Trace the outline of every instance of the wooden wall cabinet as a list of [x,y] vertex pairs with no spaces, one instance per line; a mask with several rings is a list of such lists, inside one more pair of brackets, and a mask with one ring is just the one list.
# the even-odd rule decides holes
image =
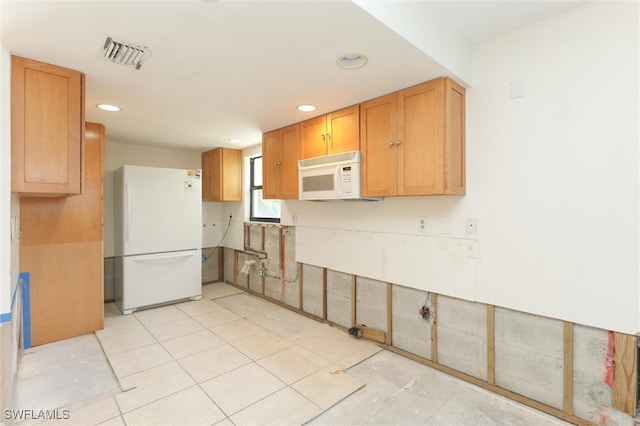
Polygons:
[[322,116],[307,120],[301,123],[301,154],[303,159],[316,157],[331,154],[355,150],[358,150],[360,146],[359,123],[359,104]]
[[63,196],[81,193],[81,176],[83,172],[84,104],[84,75],[77,71],[12,55],[11,66],[11,105],[12,117],[11,121],[12,143],[12,192],[30,196]]
[[41,197],[20,197],[20,271],[30,272],[31,318],[32,344],[35,346],[86,334],[103,328],[104,314],[103,200],[103,162],[105,138],[105,130],[103,124],[87,123],[84,161],[86,170],[83,194],[72,197],[47,198]]
[[440,78],[360,104],[360,142],[362,154],[362,194],[368,196],[465,194],[465,89],[449,78]]
[[202,154],[202,201],[242,201],[242,150],[226,148],[218,148]]
[[298,199],[298,161],[300,158],[300,124],[295,124],[290,126],[269,132],[263,134],[262,148],[263,160],[263,199]]

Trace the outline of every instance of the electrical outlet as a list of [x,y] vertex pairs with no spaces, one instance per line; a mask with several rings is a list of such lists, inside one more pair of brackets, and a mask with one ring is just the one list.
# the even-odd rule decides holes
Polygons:
[[417,226],[417,232],[423,234],[427,233],[427,225],[428,217],[426,216],[420,216],[418,217]]
[[472,235],[476,235],[477,233],[477,218],[466,218],[466,234]]

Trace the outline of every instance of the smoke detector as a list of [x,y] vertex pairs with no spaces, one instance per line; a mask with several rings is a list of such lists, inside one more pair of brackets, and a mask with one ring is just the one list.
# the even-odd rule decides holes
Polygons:
[[139,70],[144,62],[150,54],[150,51],[148,47],[134,44],[114,39],[108,35],[103,46],[104,53],[103,56],[105,60],[121,65]]

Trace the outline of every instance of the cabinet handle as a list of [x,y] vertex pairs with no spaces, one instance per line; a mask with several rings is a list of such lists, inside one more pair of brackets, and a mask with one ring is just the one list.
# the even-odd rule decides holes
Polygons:
[[281,162],[280,164],[280,161],[276,161],[275,164],[275,166],[280,166]]
[[325,134],[321,134],[322,141],[324,142],[325,140]]
[[326,135],[327,141],[331,141],[331,134],[327,133]]
[[401,143],[400,139],[399,141],[398,139],[395,143],[396,146],[400,145]]
[[392,141],[389,143],[390,147],[392,147],[396,144],[394,143],[396,142]]

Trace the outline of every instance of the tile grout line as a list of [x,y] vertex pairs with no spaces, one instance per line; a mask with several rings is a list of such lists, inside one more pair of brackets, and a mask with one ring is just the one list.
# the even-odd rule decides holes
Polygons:
[[[306,349],[301,343],[294,342],[289,346],[283,348],[256,359],[251,357],[239,347],[238,347],[236,342],[256,335],[261,333],[255,333],[240,339],[236,339],[232,341],[228,341],[215,333],[212,329],[199,322],[195,317],[202,315],[206,315],[206,313],[202,314],[194,315],[181,309],[179,306],[174,306],[178,311],[186,315],[190,319],[205,327],[204,329],[221,339],[227,345],[240,352],[251,361],[248,363],[237,367],[218,375],[199,382],[192,376],[180,362],[180,359],[184,359],[185,357],[178,359],[164,347],[163,342],[159,341],[157,337],[152,333],[149,327],[171,324],[172,320],[167,322],[150,326],[145,325],[137,316],[135,316],[136,320],[154,339],[155,343],[141,347],[145,347],[157,344],[167,353],[172,360],[154,367],[167,364],[170,362],[175,362],[180,368],[194,383],[194,385],[199,387],[205,394],[224,415],[228,420],[232,416],[250,407],[276,393],[287,388],[289,388],[314,406],[321,410],[317,415],[305,421],[307,422],[329,410],[331,407],[325,409],[309,399],[294,388],[293,385],[294,385],[316,373],[326,367],[334,365],[339,368],[341,366],[324,357],[318,355],[318,357],[327,363],[325,367],[320,367],[314,371],[298,379],[290,384],[284,381],[261,365],[259,361],[296,346],[301,348]],[[227,414],[205,390],[201,385],[206,382],[222,376],[226,374],[244,367],[251,364],[252,364],[263,370],[268,374],[273,377],[284,385],[282,388],[269,394],[233,413]],[[192,387],[193,386],[188,387],[177,391],[147,403],[128,412],[131,412],[148,405],[183,391]],[[184,335],[176,336],[174,338],[163,341],[166,342],[203,331],[203,330],[198,330]],[[356,392],[364,386],[363,385],[334,403],[332,406],[338,403]],[[268,330],[264,329],[258,325],[263,331],[261,332],[267,332],[275,336],[282,341],[286,341],[287,339],[273,333]],[[240,318],[251,322],[250,317],[240,316]],[[236,296],[241,296],[244,294],[242,293],[227,296],[227,297]],[[233,313],[234,312],[226,307],[221,308]],[[229,321],[218,325],[222,325],[234,322],[235,321]],[[310,341],[315,337],[311,337],[303,342],[302,343]],[[120,412],[124,420],[124,414],[118,405]],[[318,323],[318,327],[323,324]],[[146,369],[141,371],[146,371],[150,369]],[[140,348],[130,349],[133,350]],[[137,374],[138,372],[131,374]],[[122,377],[128,377],[130,375]]]

